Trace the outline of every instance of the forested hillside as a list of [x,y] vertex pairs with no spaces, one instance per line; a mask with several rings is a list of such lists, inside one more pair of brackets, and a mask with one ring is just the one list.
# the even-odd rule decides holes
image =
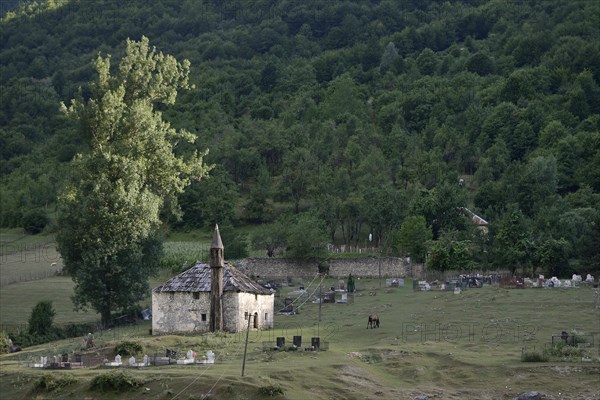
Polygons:
[[[60,105],[81,94],[85,99],[96,76],[91,63],[99,53],[121,59],[126,38],[138,40],[144,35],[160,50],[191,62],[190,82],[196,87],[179,95],[175,106],[164,110],[164,116],[176,127],[197,134],[197,149],[210,151],[205,161],[216,164],[208,180],[193,184],[180,198],[184,220],[169,222],[173,229],[201,228],[216,223],[302,225],[323,230],[323,241],[364,244],[370,231],[376,245],[422,260],[428,251],[432,268],[508,267],[566,275],[600,269],[600,3],[592,0],[503,1],[367,0],[341,1],[293,0],[187,1],[56,1],[25,3],[16,11],[6,11],[0,23],[0,185],[1,201],[0,226],[24,226],[33,231],[52,221],[55,201],[73,156],[84,150],[75,125],[60,112]],[[489,235],[478,234],[461,208],[467,207],[489,221]],[[297,230],[298,237],[312,237],[305,231]]]

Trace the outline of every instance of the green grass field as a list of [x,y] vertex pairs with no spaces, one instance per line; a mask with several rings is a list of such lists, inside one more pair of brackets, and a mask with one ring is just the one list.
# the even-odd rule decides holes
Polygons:
[[60,256],[56,249],[56,244],[53,235],[23,235],[15,230],[8,230],[4,229],[0,231],[0,286],[5,286],[9,284],[42,279],[55,275],[56,271],[62,269],[62,264]]
[[[144,381],[144,385],[127,393],[128,399],[242,399],[269,398],[268,388],[280,388],[284,392],[273,398],[299,399],[411,399],[424,395],[438,399],[510,399],[525,391],[545,392],[547,399],[600,399],[600,346],[600,309],[595,309],[592,289],[588,287],[565,289],[501,289],[495,286],[467,290],[459,295],[449,292],[413,292],[409,280],[404,288],[381,288],[378,280],[360,280],[356,283],[359,290],[349,304],[322,304],[320,322],[318,305],[307,301],[296,316],[276,315],[274,330],[250,333],[245,375],[241,376],[245,334],[217,334],[153,337],[148,334],[149,323],[105,332],[98,337],[94,354],[112,359],[114,346],[122,340],[135,340],[143,344],[147,354],[162,353],[166,348],[175,349],[182,354],[191,349],[201,353],[211,350],[217,354],[217,363],[211,366],[170,366],[128,370],[131,375]],[[78,381],[56,392],[32,392],[33,384],[45,372],[25,367],[28,357],[77,349],[80,341],[75,339],[29,349],[17,355],[0,356],[0,392],[12,398],[71,398],[118,399],[122,394],[94,392],[89,389],[91,379],[107,370],[93,368],[53,373],[74,376]],[[593,335],[593,344],[585,349],[592,362],[552,360],[545,363],[522,363],[520,359],[522,348],[541,351],[563,330],[575,330]],[[263,350],[264,342],[272,346],[281,335],[289,345],[296,334],[302,336],[304,344],[315,336],[329,345],[326,352]],[[380,316],[381,326],[377,329],[366,329],[368,315],[373,312]],[[297,287],[284,288],[281,298],[295,296]],[[337,280],[323,282],[324,288],[334,284]]]
[[[153,337],[149,335],[150,322],[96,333],[96,348],[88,355],[97,359],[114,357],[113,346],[124,340],[136,340],[143,344],[147,354],[161,354],[168,348],[185,353],[189,348],[201,353],[211,350],[217,354],[217,364],[210,366],[167,366],[128,371],[132,376],[143,380],[144,385],[126,394],[130,399],[241,399],[270,398],[268,389],[279,388],[284,392],[273,398],[300,399],[411,399],[420,396],[442,399],[510,399],[522,392],[535,390],[545,393],[548,399],[600,399],[600,309],[595,308],[592,288],[511,290],[494,287],[467,290],[459,295],[449,292],[414,292],[409,279],[405,288],[386,288],[383,281],[362,279],[356,282],[358,291],[348,304],[322,304],[319,322],[319,306],[307,301],[296,316],[276,315],[274,330],[250,333],[245,376],[241,377],[245,333]],[[25,325],[34,305],[41,300],[52,300],[56,313],[55,324],[98,321],[98,315],[93,312],[74,312],[70,298],[74,284],[69,277],[52,276],[53,262],[60,263],[51,235],[24,236],[17,232],[3,230],[0,236],[2,247],[0,269],[0,323],[3,329]],[[77,382],[55,392],[32,391],[35,381],[48,372],[27,368],[28,362],[39,356],[79,351],[81,337],[29,348],[14,355],[0,356],[0,392],[4,398],[39,399],[118,399],[124,395],[111,392],[101,393],[89,390],[91,380],[107,370],[100,368],[53,372],[77,378]],[[563,330],[590,334],[594,342],[585,351],[592,361],[554,359],[544,363],[523,363],[520,358],[522,350],[540,352]],[[166,246],[166,254],[195,256],[199,246],[211,239],[208,235],[197,233],[171,236]],[[288,346],[296,335],[302,336],[305,345],[313,337],[318,337],[329,349],[321,352],[263,350],[275,344],[277,337],[284,337]],[[380,329],[366,329],[367,316],[375,311],[381,318]],[[307,281],[283,289],[276,302],[281,303],[285,297],[296,297],[298,285]],[[169,274],[150,279],[153,288],[168,278]],[[336,284],[338,279],[329,279],[322,283],[325,288]],[[150,305],[149,294],[141,304]],[[306,291],[316,290],[314,282]]]

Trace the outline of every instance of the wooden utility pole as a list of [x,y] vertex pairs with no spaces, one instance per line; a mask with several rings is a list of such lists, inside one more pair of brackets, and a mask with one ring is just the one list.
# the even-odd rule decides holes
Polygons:
[[319,287],[319,309],[318,320],[320,323],[321,319],[321,314],[323,298],[322,295],[322,280],[321,283]]
[[244,351],[242,369],[241,374],[242,378],[244,376],[246,359],[248,342],[249,337],[250,323],[250,319],[255,317],[254,316],[254,315],[249,312],[248,313],[248,322],[246,335],[245,342],[245,347]]

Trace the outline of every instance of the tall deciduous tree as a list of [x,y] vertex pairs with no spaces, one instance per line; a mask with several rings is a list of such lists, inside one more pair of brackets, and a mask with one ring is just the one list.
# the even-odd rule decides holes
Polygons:
[[424,216],[418,215],[420,216],[412,216],[408,218],[402,223],[398,236],[398,246],[403,255],[409,255],[417,262],[422,262],[425,258],[427,244],[433,237],[431,227],[427,226]]
[[91,307],[100,313],[104,324],[109,323],[112,311],[129,306],[146,295],[148,288],[147,279],[152,270],[160,244],[155,234],[161,222],[161,212],[168,207],[173,213],[178,211],[176,195],[184,190],[191,180],[206,177],[210,168],[203,161],[204,153],[196,153],[186,158],[174,154],[175,146],[178,141],[194,142],[195,137],[190,133],[173,129],[154,108],[159,104],[170,105],[175,103],[178,89],[188,89],[189,61],[178,62],[175,58],[150,48],[148,39],[143,36],[140,42],[127,40],[125,54],[113,76],[110,67],[110,58],[97,57],[95,64],[99,79],[94,86],[93,96],[89,99],[72,100],[70,107],[63,106],[64,111],[78,120],[88,151],[72,160],[72,178],[60,197],[59,231],[56,239],[66,268],[75,282],[74,302],[77,308]]
[[287,255],[293,258],[300,259],[323,258],[326,254],[326,249],[325,244],[327,240],[326,228],[324,223],[313,214],[309,213],[303,213],[297,216],[295,223],[289,227],[287,236],[289,249]]
[[495,249],[498,259],[502,266],[510,269],[513,276],[520,265],[524,270],[531,260],[532,243],[529,223],[520,209],[513,209],[502,216],[498,222],[497,226],[492,225],[496,234],[495,239]]
[[33,335],[45,336],[51,332],[54,318],[56,314],[51,301],[44,300],[37,303],[32,310],[28,323],[28,332]]
[[470,270],[474,265],[472,251],[472,245],[470,241],[461,239],[458,231],[446,231],[441,234],[438,240],[429,241],[429,257],[427,258],[426,265],[428,269],[441,271],[442,272],[449,270]]

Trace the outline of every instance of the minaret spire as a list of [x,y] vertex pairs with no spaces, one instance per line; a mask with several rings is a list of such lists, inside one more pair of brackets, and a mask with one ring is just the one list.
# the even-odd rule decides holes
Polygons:
[[223,307],[222,303],[223,287],[224,253],[224,248],[219,231],[218,225],[215,225],[215,229],[213,235],[210,252],[211,284],[211,291],[210,296],[211,300],[210,307],[210,331],[222,331],[224,326],[223,321]]
[[210,267],[224,267],[224,248],[220,234],[218,225],[216,223],[213,235],[210,252],[211,256],[211,260]]

